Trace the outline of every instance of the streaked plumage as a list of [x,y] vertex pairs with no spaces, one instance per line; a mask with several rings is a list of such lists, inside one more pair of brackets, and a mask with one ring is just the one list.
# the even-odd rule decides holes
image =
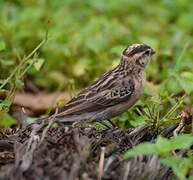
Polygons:
[[63,122],[71,122],[78,121],[89,122],[106,120],[114,117],[126,111],[138,100],[144,89],[145,75],[145,68],[151,56],[155,53],[153,49],[146,45],[142,44],[136,44],[129,46],[124,50],[122,55],[120,64],[116,67],[105,74],[86,88],[81,91],[59,110],[59,112],[56,116],[56,121]]

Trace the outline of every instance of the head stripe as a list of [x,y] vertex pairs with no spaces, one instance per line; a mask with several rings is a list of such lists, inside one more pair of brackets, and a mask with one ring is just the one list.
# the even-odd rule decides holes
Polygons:
[[148,49],[150,49],[150,47],[146,45],[143,44],[143,45],[138,46],[134,48],[130,51],[128,53],[128,48],[127,48],[123,51],[123,55],[128,56],[126,57],[130,57],[136,54],[137,53],[143,52],[144,51]]

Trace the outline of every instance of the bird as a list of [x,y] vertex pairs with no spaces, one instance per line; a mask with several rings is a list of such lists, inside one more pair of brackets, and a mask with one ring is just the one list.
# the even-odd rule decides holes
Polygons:
[[[71,122],[98,122],[108,127],[110,127],[103,121],[107,120],[114,126],[111,119],[125,112],[138,101],[140,97],[143,93],[146,79],[145,74],[145,70],[152,56],[155,52],[151,47],[145,44],[132,44],[127,47],[122,53],[120,62],[117,66],[106,73],[101,77],[82,90],[61,108],[59,108],[57,114],[54,115],[55,121],[60,123]],[[42,119],[48,121],[53,117],[53,115],[48,118]]]

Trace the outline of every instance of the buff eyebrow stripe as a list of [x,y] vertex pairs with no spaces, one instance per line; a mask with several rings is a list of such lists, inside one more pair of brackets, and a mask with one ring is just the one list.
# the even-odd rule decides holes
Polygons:
[[150,49],[150,47],[146,45],[141,46],[137,47],[131,51],[127,54],[126,55],[126,50],[127,50],[126,48],[123,52],[123,56],[124,55],[128,57],[130,57],[136,54],[137,53],[143,52],[144,51],[148,49]]
[[127,52],[126,54],[127,51],[127,48],[123,51],[123,55],[127,56]]

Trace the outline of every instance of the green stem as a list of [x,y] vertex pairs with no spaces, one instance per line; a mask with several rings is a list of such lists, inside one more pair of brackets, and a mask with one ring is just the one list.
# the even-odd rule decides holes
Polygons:
[[[41,47],[47,40],[47,33],[46,31],[46,36],[45,37],[39,44],[28,56],[23,58],[23,59],[19,64],[13,71],[10,75],[3,83],[0,87],[1,90],[13,77],[25,61],[29,60],[36,52],[37,50],[41,48]],[[21,73],[24,74],[26,73]],[[25,70],[24,72],[26,72]]]
[[179,107],[182,103],[185,96],[186,95],[184,95],[179,102],[178,102],[166,113],[162,119],[163,120],[169,118],[176,110],[176,109],[180,108]]

